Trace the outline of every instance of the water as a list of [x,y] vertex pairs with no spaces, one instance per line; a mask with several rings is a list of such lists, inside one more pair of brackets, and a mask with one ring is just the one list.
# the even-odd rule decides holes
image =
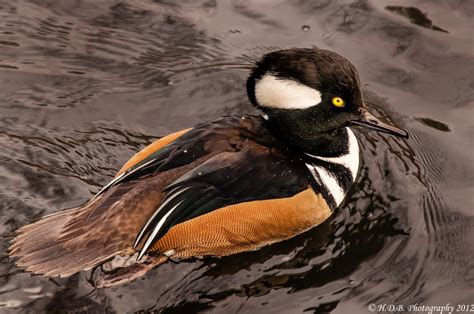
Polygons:
[[[29,311],[132,311],[145,310],[262,313],[332,311],[336,313],[367,313],[369,304],[423,305],[474,304],[474,218],[473,84],[473,1],[340,1],[180,1],[178,5],[171,1],[4,1],[0,1],[0,227],[2,258],[0,264],[0,312]],[[136,282],[116,288],[96,290],[90,283],[91,270],[64,279],[36,277],[17,269],[4,253],[15,229],[46,214],[83,203],[111,179],[117,169],[135,152],[155,138],[215,117],[250,111],[243,84],[253,62],[266,52],[287,47],[310,47],[314,45],[333,50],[349,58],[358,69],[366,91],[366,99],[378,114],[408,129],[411,136],[408,141],[357,130],[363,149],[363,170],[351,196],[332,218],[321,226],[295,238],[257,251],[224,258],[164,264]]]

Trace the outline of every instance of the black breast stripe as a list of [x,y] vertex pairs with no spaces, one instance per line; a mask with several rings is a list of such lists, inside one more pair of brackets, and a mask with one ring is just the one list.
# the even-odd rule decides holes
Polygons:
[[336,179],[340,187],[344,190],[342,191],[347,192],[351,186],[354,180],[353,175],[349,169],[343,165],[336,163],[321,160],[313,157],[310,163],[325,169]]
[[310,170],[309,168],[312,164],[308,164],[306,168],[307,168],[307,174],[312,188],[316,193],[320,193],[326,201],[332,212],[336,209],[337,205],[335,200],[328,188],[325,185],[321,179],[319,173],[314,169]]

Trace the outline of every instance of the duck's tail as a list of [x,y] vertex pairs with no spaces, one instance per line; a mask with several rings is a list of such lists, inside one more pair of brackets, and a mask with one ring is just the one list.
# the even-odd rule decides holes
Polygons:
[[15,263],[20,267],[25,269],[31,272],[48,276],[54,276],[67,277],[79,271],[92,268],[119,253],[120,248],[109,243],[102,245],[95,243],[93,239],[87,239],[87,231],[82,228],[75,222],[86,217],[96,205],[98,200],[94,200],[79,207],[52,214],[44,217],[38,221],[28,225],[24,226],[17,230],[17,234],[11,242],[9,252],[9,256],[17,258]]
[[157,193],[164,184],[161,177],[152,177],[148,179],[126,182],[107,191],[81,206],[49,215],[44,217],[38,221],[20,228],[10,245],[9,255],[16,259],[16,265],[30,272],[53,277],[67,277],[80,271],[90,269],[98,265],[102,265],[115,257],[122,257],[128,260],[126,264],[114,263],[121,270],[108,271],[102,281],[101,286],[108,286],[132,280],[165,260],[161,255],[149,256],[145,259],[128,258],[138,253],[133,247],[133,243],[141,227],[162,201],[164,193]]

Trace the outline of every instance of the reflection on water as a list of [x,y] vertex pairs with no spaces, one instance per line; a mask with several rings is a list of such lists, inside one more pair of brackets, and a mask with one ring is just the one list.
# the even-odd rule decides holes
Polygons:
[[249,68],[263,53],[281,48],[318,46],[336,51],[349,58],[358,67],[365,89],[364,98],[378,115],[408,129],[411,137],[406,141],[356,129],[362,146],[363,162],[361,174],[351,196],[327,223],[298,237],[260,250],[219,259],[211,258],[162,265],[141,279],[118,288],[95,290],[89,280],[97,269],[62,279],[33,276],[18,270],[3,253],[0,265],[0,309],[7,311],[136,311],[141,310],[235,312],[315,312],[366,313],[368,303],[424,304],[469,303],[474,299],[472,270],[474,217],[471,196],[474,191],[472,132],[472,58],[471,19],[474,9],[470,2],[454,1],[333,1],[183,1],[178,4],[167,1],[48,1],[0,2],[0,176],[1,187],[0,232],[2,253],[16,227],[63,208],[79,205],[99,190],[134,152],[164,134],[219,116],[251,111],[243,89]]
[[407,18],[414,24],[437,31],[444,32],[448,33],[449,32],[433,24],[431,20],[419,9],[414,7],[392,6],[386,6],[386,9],[399,15],[403,16]]

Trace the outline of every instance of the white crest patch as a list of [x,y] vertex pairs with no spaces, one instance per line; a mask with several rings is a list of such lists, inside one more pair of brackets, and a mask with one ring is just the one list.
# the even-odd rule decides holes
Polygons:
[[317,90],[304,85],[294,80],[281,78],[275,76],[270,74],[266,74],[256,83],[255,90],[256,99],[259,105],[264,107],[284,109],[303,109],[317,105],[321,102],[321,93]]

